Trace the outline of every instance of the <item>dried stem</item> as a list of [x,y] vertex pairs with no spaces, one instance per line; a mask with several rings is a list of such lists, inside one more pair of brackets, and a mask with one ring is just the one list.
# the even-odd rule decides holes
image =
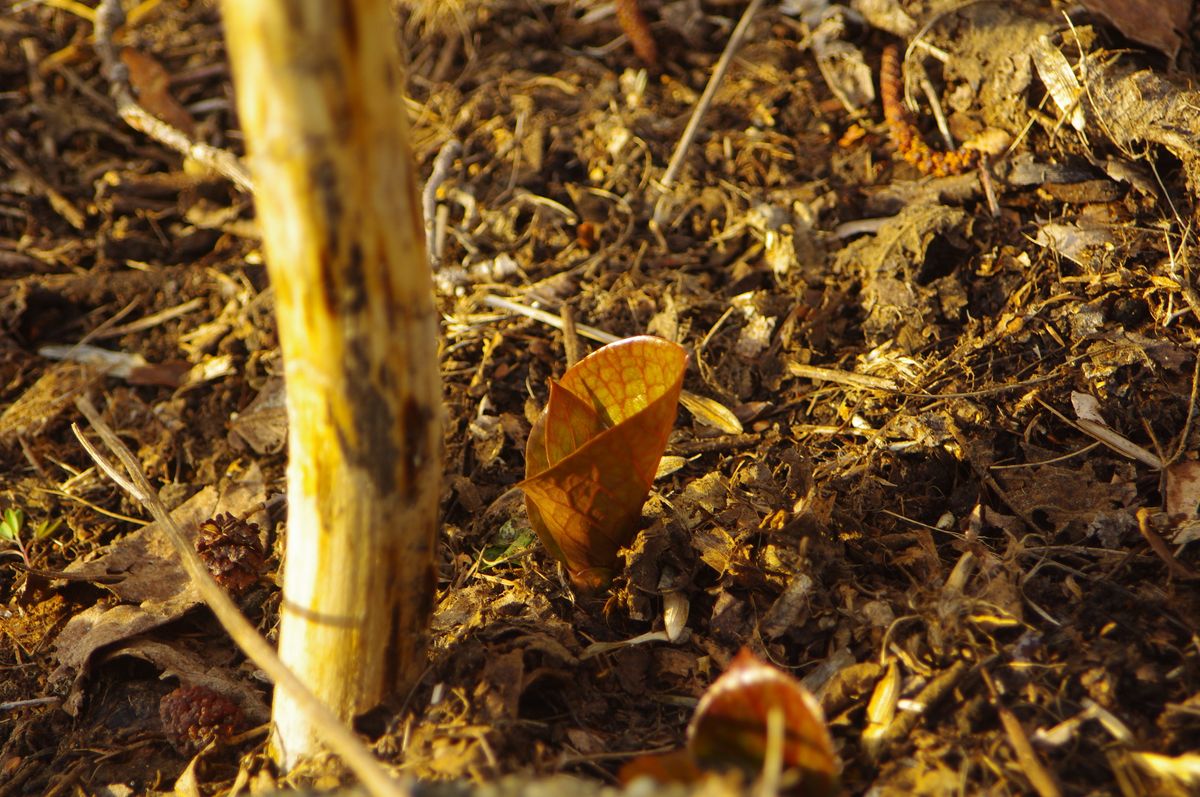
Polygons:
[[687,151],[699,128],[701,122],[738,50],[751,22],[762,4],[762,0],[751,0],[730,37],[722,54],[718,60],[702,95],[697,103],[660,182],[663,194],[655,208],[654,221],[661,225],[665,218],[667,205],[664,201],[666,192],[670,190],[680,170]]
[[120,60],[113,39],[114,32],[125,23],[125,14],[119,0],[103,0],[94,15],[94,48],[101,62],[103,74],[110,83],[110,93],[116,103],[118,115],[130,126],[166,146],[217,172],[248,193],[253,193],[253,184],[248,171],[237,156],[230,152],[201,142],[194,142],[183,132],[149,113],[138,104],[130,87],[127,68]]
[[149,482],[132,453],[103,420],[93,404],[85,397],[76,399],[76,405],[110,450],[127,470],[128,477],[102,455],[74,423],[72,430],[89,455],[104,472],[147,509],[159,524],[179,556],[184,569],[222,626],[241,650],[277,684],[288,691],[329,745],[355,773],[371,794],[377,797],[408,797],[411,793],[406,784],[394,780],[355,734],[341,722],[282,662],[272,647],[243,615],[231,598],[213,579]]

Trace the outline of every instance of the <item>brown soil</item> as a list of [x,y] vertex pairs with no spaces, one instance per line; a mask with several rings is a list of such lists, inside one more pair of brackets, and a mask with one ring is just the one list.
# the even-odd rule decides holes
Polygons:
[[[401,12],[400,33],[411,66],[415,152],[425,178],[450,138],[462,143],[440,178],[438,284],[447,421],[440,579],[428,674],[400,708],[361,719],[381,756],[417,777],[491,780],[508,773],[569,773],[606,782],[636,754],[679,747],[696,699],[744,645],[803,679],[822,699],[852,794],[1187,793],[1177,780],[1150,783],[1146,753],[1180,766],[1200,742],[1197,554],[1188,542],[1197,524],[1196,339],[1200,318],[1191,265],[1196,156],[1187,127],[1105,114],[1110,68],[1169,75],[1167,60],[1080,16],[1073,31],[1055,8],[982,3],[940,16],[907,2],[908,15],[855,21],[833,39],[770,4],[758,15],[669,191],[659,181],[744,2],[644,2],[661,59],[647,74],[603,4],[500,1],[421,21]],[[88,394],[133,450],[167,502],[205,519],[220,509],[261,512],[268,568],[239,600],[268,636],[275,629],[285,456],[277,341],[249,196],[129,127],[117,116],[89,41],[92,23],[46,2],[0,16],[0,507],[24,511],[20,542],[0,539],[0,795],[170,790],[192,753],[164,731],[159,700],[181,684],[206,684],[241,706],[243,736],[201,756],[193,772],[206,792],[226,793],[238,777],[271,781],[262,741],[269,689],[175,575],[170,556],[137,535],[144,511],[95,468],[71,432],[75,396]],[[682,409],[668,449],[678,468],[658,480],[624,572],[603,601],[577,599],[556,564],[529,537],[519,494],[525,436],[565,358],[562,332],[484,301],[492,294],[622,336],[655,333],[689,347],[687,389],[734,411],[743,431],[721,428],[711,412]],[[206,143],[241,153],[217,10],[212,2],[163,3],[119,35],[144,105]],[[908,161],[897,160],[881,106],[854,76],[875,80],[884,47],[918,31],[946,60],[914,47],[904,70],[925,69],[958,141],[1001,130],[1001,147],[942,178],[920,174],[922,146],[940,138],[924,98],[893,133]],[[1090,52],[1081,133],[1049,96],[1029,57],[1041,40],[1073,64]],[[686,636],[590,656],[589,646],[661,629],[664,590],[683,591],[690,609]],[[818,65],[813,46],[823,40],[866,54],[862,73],[845,52]],[[127,357],[116,369],[79,361],[79,342]],[[1195,41],[1184,39],[1174,78],[1186,85]],[[900,700],[893,715],[868,709],[893,685]]]

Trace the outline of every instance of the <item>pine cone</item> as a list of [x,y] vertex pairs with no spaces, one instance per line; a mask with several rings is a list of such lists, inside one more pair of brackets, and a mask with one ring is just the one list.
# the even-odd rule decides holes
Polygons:
[[198,554],[216,581],[233,595],[239,595],[256,582],[265,565],[265,555],[259,535],[259,526],[223,512],[201,523],[195,544]]
[[193,755],[202,749],[211,741],[222,743],[231,738],[242,721],[242,712],[234,702],[211,689],[201,686],[182,686],[164,696],[160,702],[159,712],[166,736],[179,753],[188,756]]

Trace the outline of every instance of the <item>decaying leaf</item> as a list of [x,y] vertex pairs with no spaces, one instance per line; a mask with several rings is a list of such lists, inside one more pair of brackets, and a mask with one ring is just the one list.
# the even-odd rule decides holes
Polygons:
[[148,54],[132,48],[124,48],[120,54],[121,61],[129,71],[130,84],[137,93],[139,103],[151,113],[191,137],[195,135],[195,121],[187,110],[179,103],[170,91],[170,75],[166,68],[156,59]]
[[701,699],[688,730],[688,749],[699,764],[706,766],[736,765],[753,772],[761,770],[768,751],[768,715],[773,710],[781,710],[783,715],[783,767],[800,773],[798,792],[809,797],[837,794],[840,768],[820,705],[808,690],[795,678],[759,660],[747,649],[743,649],[723,675],[710,686]]
[[44,434],[60,421],[62,415],[76,396],[88,394],[103,377],[103,371],[84,364],[66,362],[54,364],[46,369],[43,374],[0,414],[0,444],[10,444],[18,437]]
[[[721,677],[711,684],[701,699],[688,729],[688,745],[686,750],[635,758],[622,767],[619,779],[627,784],[640,777],[649,777],[661,783],[695,783],[718,770],[737,767],[753,777],[765,772],[771,753],[788,774],[786,793],[814,797],[831,797],[839,792],[840,765],[820,705],[813,696],[797,679],[757,659],[747,648],[742,650]],[[768,729],[773,717],[783,720],[775,729]]]
[[287,440],[287,414],[285,400],[284,381],[282,377],[272,377],[266,381],[256,397],[246,408],[231,419],[229,436],[231,442],[241,448],[243,443],[259,454],[271,454],[282,450]]
[[[107,587],[117,601],[100,603],[76,614],[63,628],[54,641],[55,655],[59,665],[50,680],[71,683],[70,693],[62,708],[73,716],[77,712],[84,698],[84,682],[92,657],[98,650],[124,641],[175,620],[201,602],[199,592],[184,570],[165,535],[156,522],[122,537],[90,561],[71,563],[65,573],[77,577],[104,578],[121,575],[121,580]],[[173,512],[173,516],[187,535],[194,536],[201,522],[221,510],[240,515],[264,500],[261,475],[256,467],[248,472],[245,479],[234,483],[220,496],[214,487],[206,487]]]
[[1030,54],[1039,75],[1049,94],[1062,115],[1076,131],[1083,132],[1086,126],[1086,121],[1080,101],[1083,91],[1071,65],[1061,51],[1055,47],[1047,36],[1042,36],[1036,41]]
[[526,479],[522,482],[530,523],[551,555],[565,564],[575,585],[584,590],[603,588],[611,578],[618,550],[632,540],[639,526],[642,506],[647,496],[675,419],[687,354],[679,344],[644,335],[606,345],[570,368],[559,382],[552,382],[548,404],[530,431],[526,453]]
[[176,642],[164,643],[145,637],[135,637],[117,643],[111,650],[106,648],[101,660],[110,661],[123,657],[135,658],[149,663],[159,670],[162,678],[176,678],[181,684],[204,687],[224,695],[236,703],[245,716],[254,723],[269,722],[270,712],[261,693],[245,676],[234,668],[215,663],[205,657],[212,653],[219,657],[223,651],[218,647],[214,652],[204,648],[198,652],[186,645]]
[[1166,511],[1175,527],[1172,541],[1179,546],[1200,538],[1200,463],[1192,460],[1183,460],[1173,464],[1166,469]]
[[1180,32],[1186,30],[1193,3],[1186,0],[1082,0],[1082,5],[1089,10],[1106,18],[1127,37],[1161,51],[1173,61],[1178,53],[1183,40]]

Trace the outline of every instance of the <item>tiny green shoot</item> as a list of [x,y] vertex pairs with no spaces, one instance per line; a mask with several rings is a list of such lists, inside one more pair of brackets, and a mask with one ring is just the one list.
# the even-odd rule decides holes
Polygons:
[[40,541],[49,537],[62,525],[62,518],[57,518],[51,521],[47,520],[40,521],[33,529],[34,540]]
[[[17,547],[19,553],[27,568],[32,567],[28,549],[22,538],[22,531],[25,527],[25,512],[18,508],[8,507],[0,515],[0,539],[9,541]],[[40,541],[47,538],[57,530],[62,522],[61,517],[53,520],[43,520],[32,527],[32,541]]]
[[5,509],[0,519],[0,536],[13,542],[18,544],[20,537],[20,531],[24,524],[24,513],[22,510],[10,507]]
[[487,547],[481,552],[479,569],[483,571],[495,568],[517,558],[533,545],[536,539],[536,535],[529,527],[520,525],[510,520],[501,526],[495,536],[495,543]]

